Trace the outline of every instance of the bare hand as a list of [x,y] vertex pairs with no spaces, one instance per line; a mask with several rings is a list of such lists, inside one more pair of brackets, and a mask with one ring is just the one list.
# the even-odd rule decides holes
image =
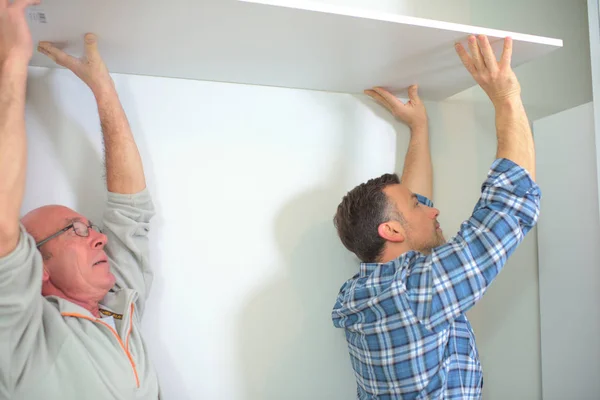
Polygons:
[[481,34],[478,39],[473,36],[468,37],[470,56],[460,43],[456,43],[456,50],[464,65],[476,81],[488,95],[494,105],[520,97],[521,90],[520,85],[511,67],[512,47],[512,38],[506,38],[504,42],[504,47],[500,62],[498,62],[494,54],[487,37]]
[[8,0],[0,0],[0,66],[9,60],[13,60],[26,66],[31,58],[33,53],[33,48],[30,30],[25,17],[25,11],[28,6],[39,4],[41,0],[16,0],[10,5]]
[[70,70],[74,73],[85,83],[86,83],[95,94],[107,89],[114,88],[113,82],[108,70],[101,57],[97,47],[97,38],[95,34],[87,33],[84,38],[85,46],[85,53],[83,57],[77,58],[67,54],[49,42],[40,42],[37,50],[44,54],[60,65]]
[[365,93],[387,109],[394,116],[406,124],[412,129],[417,129],[423,127],[427,127],[427,115],[425,107],[418,95],[418,85],[413,85],[408,88],[409,101],[405,104],[395,96],[383,88],[375,88],[371,90],[366,90]]

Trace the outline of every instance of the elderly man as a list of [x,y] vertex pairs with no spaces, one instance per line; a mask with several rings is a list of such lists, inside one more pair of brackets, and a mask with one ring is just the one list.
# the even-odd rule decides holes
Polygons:
[[413,86],[409,92],[410,101],[405,105],[384,89],[377,88],[366,92],[411,127],[411,138],[401,181],[396,175],[387,174],[369,181],[350,191],[339,206],[334,221],[343,244],[363,261],[357,274],[343,285],[332,313],[334,326],[344,329],[357,382],[359,399],[480,399],[483,377],[473,331],[465,314],[483,295],[515,249],[535,224],[539,214],[540,191],[535,182],[535,164],[534,143],[520,95],[520,86],[511,67],[512,40],[506,39],[501,62],[497,61],[487,38],[470,36],[469,40],[470,56],[460,44],[455,47],[466,68],[489,96],[496,110],[497,153],[472,215],[463,223],[457,236],[446,242],[437,219],[439,212],[428,198],[432,196],[432,172],[426,111]]
[[147,190],[140,156],[111,78],[97,50],[96,37],[91,34],[85,35],[85,56],[81,59],[72,58],[49,43],[40,43],[38,50],[72,71],[91,89],[97,101],[105,146],[108,198],[102,230],[83,216],[66,207],[52,205],[33,210],[19,222],[19,214],[25,185],[26,145],[24,113],[28,61],[32,55],[32,41],[25,17],[25,9],[36,0],[0,0],[0,313],[0,397],[1,399],[158,399],[159,385],[140,332],[140,324],[152,280],[148,257],[148,240],[149,222],[154,212],[151,199]]

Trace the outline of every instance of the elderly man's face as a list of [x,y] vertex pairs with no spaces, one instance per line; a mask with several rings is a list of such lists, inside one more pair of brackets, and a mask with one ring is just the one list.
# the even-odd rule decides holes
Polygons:
[[[111,271],[107,256],[104,250],[107,240],[107,236],[89,227],[87,237],[83,237],[77,234],[74,227],[51,239],[39,247],[44,259],[44,269],[42,291],[43,295],[60,293],[70,299],[80,302],[98,301],[103,298],[115,283],[115,278]],[[23,223],[30,234],[39,242],[75,222],[81,223],[78,227],[88,227],[90,223],[85,217],[66,207],[58,206],[47,206],[33,211],[23,218]]]

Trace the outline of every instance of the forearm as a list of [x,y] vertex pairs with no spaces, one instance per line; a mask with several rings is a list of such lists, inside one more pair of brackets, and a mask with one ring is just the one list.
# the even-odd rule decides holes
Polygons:
[[103,89],[93,92],[96,98],[103,135],[105,150],[105,156],[107,187],[110,192],[124,194],[133,194],[142,191],[146,186],[145,178],[141,158],[128,121],[112,82]]
[[19,214],[22,202],[25,184],[26,158],[25,107],[27,64],[11,64],[7,61],[0,69],[0,205],[0,257],[7,255],[16,247],[19,236]]
[[496,124],[498,143],[497,158],[506,158],[516,163],[528,171],[534,181],[535,179],[535,151],[533,137],[527,116],[524,107],[520,98],[516,98],[496,105]]
[[402,183],[406,185],[412,192],[419,194],[431,199],[433,194],[433,171],[431,159],[429,139],[428,126],[425,125],[411,129],[411,137],[405,159],[402,177]]

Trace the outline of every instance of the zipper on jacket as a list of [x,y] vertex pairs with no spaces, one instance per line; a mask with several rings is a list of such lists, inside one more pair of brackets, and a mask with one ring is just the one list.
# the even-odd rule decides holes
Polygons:
[[132,312],[130,318],[130,322],[128,331],[126,336],[127,348],[123,343],[116,330],[106,323],[98,319],[94,319],[90,317],[81,314],[73,313],[61,313],[61,315],[66,316],[86,319],[91,321],[97,323],[101,324],[107,327],[113,334],[116,338],[120,346],[129,360],[134,373],[135,378],[136,382],[136,387],[139,388],[140,384],[136,366],[131,355],[128,350],[129,338],[132,328],[133,311],[134,309],[132,303],[131,308]]

